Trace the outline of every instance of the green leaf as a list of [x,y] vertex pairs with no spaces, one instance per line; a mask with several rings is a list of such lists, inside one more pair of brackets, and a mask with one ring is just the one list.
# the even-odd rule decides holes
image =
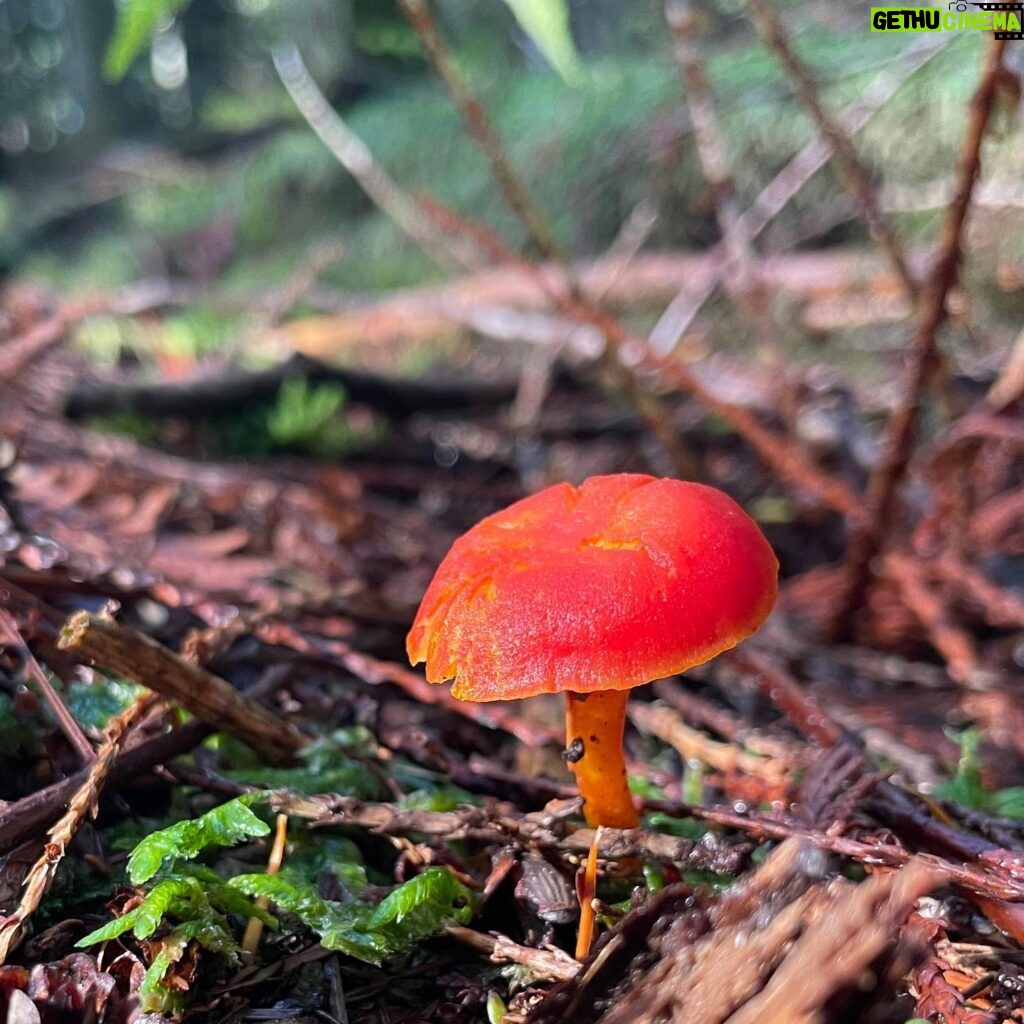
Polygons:
[[268,433],[277,444],[284,446],[296,446],[309,445],[329,426],[330,422],[347,402],[347,391],[338,383],[312,384],[302,377],[293,377],[283,380],[267,422]]
[[185,7],[190,0],[119,0],[113,34],[108,44],[103,63],[103,75],[109,82],[116,82],[121,79],[163,21],[172,17]]
[[580,64],[570,28],[568,9],[565,0],[505,0],[523,31],[529,36],[551,66],[567,83],[572,84],[580,79]]
[[171,966],[179,961],[184,954],[189,938],[182,929],[176,929],[161,940],[161,947],[146,971],[139,989],[140,1009],[144,1012],[153,1012],[170,1011],[176,1008],[174,1004],[174,995],[163,984],[164,977]]
[[277,921],[271,914],[248,899],[213,870],[201,866],[189,865],[186,870],[191,878],[198,882],[206,904],[223,914],[232,914],[245,918],[257,917],[271,928],[277,928]]
[[472,917],[471,892],[445,868],[431,868],[393,890],[375,909],[354,901],[345,904],[324,900],[307,881],[284,875],[241,875],[228,882],[250,896],[265,896],[283,910],[294,914],[320,936],[323,945],[377,966],[387,958],[404,952],[414,944],[436,933],[445,919],[452,919],[464,923]]
[[402,940],[420,940],[435,933],[444,919],[451,918],[464,923],[472,917],[471,893],[449,870],[437,867],[428,869],[391,892],[373,911],[365,924],[365,930],[382,934],[389,933]]
[[247,794],[226,803],[195,819],[184,821],[152,834],[140,842],[129,858],[128,873],[130,880],[137,885],[147,882],[159,871],[166,861],[192,859],[209,846],[230,846],[250,838],[266,836],[271,830],[247,806],[260,800],[260,794]]
[[1008,787],[991,793],[989,800],[989,808],[993,814],[1003,817],[1019,819],[1024,818],[1024,787]]
[[111,940],[130,931],[139,939],[150,938],[167,918],[173,918],[196,930],[193,936],[216,952],[226,952],[229,942],[232,948],[236,945],[227,928],[225,914],[235,914],[243,918],[256,917],[272,928],[278,927],[276,919],[214,873],[204,869],[193,874],[165,879],[154,886],[141,903],[127,913],[90,933],[77,943],[81,948]]
[[443,785],[433,788],[418,789],[408,793],[398,802],[402,808],[426,810],[438,812],[446,812],[454,810],[461,805],[471,805],[479,802],[477,797],[460,787],[453,785]]
[[163,918],[170,910],[188,902],[200,883],[190,878],[166,879],[156,885],[140,904],[120,917],[86,935],[76,945],[81,948],[110,940],[130,931],[138,938],[146,938],[154,932]]

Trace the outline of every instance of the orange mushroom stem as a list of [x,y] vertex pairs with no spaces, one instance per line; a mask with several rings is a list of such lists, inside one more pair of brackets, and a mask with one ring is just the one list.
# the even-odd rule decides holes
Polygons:
[[583,809],[587,823],[594,827],[601,825],[616,828],[635,828],[640,822],[628,788],[623,749],[623,738],[628,690],[608,690],[589,693],[566,692],[566,762],[574,773],[584,802]]

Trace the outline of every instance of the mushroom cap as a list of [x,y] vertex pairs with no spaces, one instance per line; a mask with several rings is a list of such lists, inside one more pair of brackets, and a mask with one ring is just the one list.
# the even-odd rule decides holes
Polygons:
[[456,698],[480,701],[525,697],[544,692],[625,689],[693,667],[730,648],[757,629],[770,613],[777,595],[777,559],[757,525],[729,496],[709,486],[634,473],[592,477],[577,488],[565,483],[552,486],[487,517],[454,542],[427,589],[406,642],[411,663],[426,662],[426,678],[434,684],[452,679]]

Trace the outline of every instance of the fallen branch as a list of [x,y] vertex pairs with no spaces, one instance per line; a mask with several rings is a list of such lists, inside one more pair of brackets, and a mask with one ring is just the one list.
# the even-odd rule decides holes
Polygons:
[[81,419],[89,416],[128,413],[149,417],[219,417],[250,408],[255,403],[272,402],[285,380],[300,378],[312,384],[335,383],[344,388],[349,399],[396,419],[402,419],[421,411],[453,410],[503,404],[512,400],[515,393],[515,383],[433,384],[421,381],[392,379],[353,369],[333,366],[297,353],[271,369],[251,372],[238,371],[223,377],[202,376],[192,380],[170,383],[88,383],[76,385],[65,397],[64,412],[70,419]]
[[279,762],[295,755],[309,741],[299,730],[240,693],[229,683],[198,666],[185,661],[173,652],[147,636],[104,617],[79,612],[72,616],[61,631],[58,647],[113,673],[132,680],[178,703],[201,721],[217,730],[228,732],[247,743],[273,762]]

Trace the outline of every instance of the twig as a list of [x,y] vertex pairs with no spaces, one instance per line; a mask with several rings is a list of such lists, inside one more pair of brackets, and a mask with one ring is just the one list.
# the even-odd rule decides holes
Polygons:
[[674,53],[683,80],[686,102],[693,128],[698,158],[710,191],[727,261],[726,273],[737,278],[735,290],[752,323],[759,327],[766,323],[755,294],[760,288],[751,237],[743,222],[735,194],[735,187],[718,131],[718,120],[710,87],[700,56],[695,23],[697,16],[689,0],[666,0],[664,5],[665,17],[672,35]]
[[35,911],[50,885],[68,846],[87,814],[95,814],[99,798],[127,730],[157,703],[154,694],[144,694],[138,698],[123,712],[110,721],[105,730],[104,740],[85,776],[68,803],[66,811],[51,829],[42,854],[26,875],[22,897],[16,910],[0,923],[0,964],[5,963],[8,955],[18,943],[25,923]]
[[[287,815],[279,813],[276,817],[274,839],[268,858],[266,872],[269,877],[279,874],[284,859],[287,836]],[[243,952],[251,957],[258,950],[264,929],[264,923],[261,918],[253,916],[247,922],[240,945]],[[262,895],[256,898],[255,905],[263,911],[269,908],[270,902],[268,897]]]
[[927,562],[927,566],[943,583],[956,593],[979,606],[986,622],[993,627],[1024,629],[1024,600],[995,583],[975,565],[971,564],[953,554],[946,552]]
[[309,741],[298,729],[238,692],[231,684],[199,667],[185,661],[172,651],[146,636],[106,618],[80,611],[71,617],[61,632],[58,646],[117,674],[130,679],[180,704],[206,724],[237,736],[272,761],[279,762],[296,754]]
[[1015,341],[1010,354],[999,375],[990,388],[986,397],[987,404],[994,409],[1001,410],[1015,402],[1024,392],[1024,330],[1020,331]]
[[459,700],[451,696],[450,687],[431,685],[419,674],[402,665],[382,660],[355,650],[343,641],[331,638],[309,636],[290,624],[280,621],[258,624],[253,632],[267,643],[285,646],[311,656],[339,663],[357,678],[371,685],[390,683],[399,687],[413,699],[422,703],[438,705],[490,729],[501,729],[530,746],[562,742],[563,736],[560,731],[527,721],[499,703],[482,704]]
[[983,861],[985,868],[959,860],[953,861],[931,854],[912,854],[893,841],[870,842],[806,829],[794,823],[769,819],[763,816],[746,816],[725,808],[691,806],[662,801],[645,801],[645,807],[682,817],[692,817],[724,827],[737,829],[754,838],[784,839],[797,835],[805,837],[818,847],[863,864],[898,868],[916,860],[935,868],[948,881],[969,890],[1002,899],[1024,900],[1024,881],[1014,875],[1012,868],[993,861]]
[[[957,280],[961,253],[961,240],[981,162],[981,149],[994,104],[1006,41],[990,38],[987,43],[981,77],[970,104],[970,115],[957,170],[957,186],[942,227],[935,261],[918,305],[915,329],[908,348],[901,402],[886,426],[881,459],[868,481],[865,519],[854,527],[845,561],[846,581],[829,631],[832,638],[846,639],[850,634],[854,612],[859,608],[872,574],[872,563],[889,534],[897,495],[910,463],[925,390],[938,361],[937,333],[946,317],[946,296]],[[754,5],[763,5],[765,0],[747,0]]]
[[328,103],[309,73],[295,45],[283,45],[273,48],[272,57],[277,74],[299,111],[319,138],[374,203],[417,243],[427,256],[445,269],[453,269],[467,265],[463,254],[455,252],[449,241],[435,231],[419,209],[415,200],[405,193],[376,161],[368,148]]
[[727,774],[739,771],[768,780],[779,780],[790,774],[792,767],[785,759],[759,756],[746,750],[739,744],[725,743],[711,739],[682,720],[675,710],[664,705],[633,702],[628,709],[628,717],[641,731],[656,736],[673,747],[684,761],[696,759],[716,770]]
[[825,110],[812,75],[794,50],[784,26],[769,0],[746,0],[747,8],[764,42],[778,58],[796,95],[806,108],[820,133],[830,145],[841,180],[856,202],[873,238],[886,254],[912,299],[916,299],[920,287],[909,267],[902,245],[891,225],[882,213],[871,177],[861,162],[846,132],[837,120]]
[[[351,797],[335,795],[308,796],[276,790],[267,796],[270,806],[313,821],[319,826],[334,825],[363,827],[387,835],[423,834],[461,840],[507,844],[511,839],[581,857],[589,852],[595,831],[584,827],[564,836],[531,816],[502,814],[491,808],[467,807],[445,812],[407,809],[384,803],[371,804]],[[762,815],[744,815],[730,808],[694,806],[670,801],[646,800],[643,807],[678,817],[692,817],[741,832],[757,840],[802,836],[818,847],[863,864],[897,868],[918,860],[937,870],[945,880],[968,890],[1001,899],[1024,900],[1024,878],[1015,874],[1017,861],[1005,865],[993,855],[1000,853],[993,844],[991,857],[980,860],[983,865],[948,860],[932,854],[913,854],[892,840],[864,841],[809,829],[801,823]],[[673,862],[685,867],[736,873],[746,854],[740,849],[714,849],[703,844],[644,829],[622,830],[603,828],[599,855],[612,861],[643,857]]]
[[507,937],[498,933],[486,934],[461,926],[446,922],[442,927],[442,933],[488,956],[493,962],[501,964],[512,963],[525,967],[538,979],[552,981],[567,981],[577,976],[580,964],[558,948],[541,949],[519,945]]
[[[88,777],[87,771],[83,770],[75,775],[46,787],[0,808],[0,852],[7,852],[18,842],[39,830],[66,806]],[[167,732],[118,754],[107,776],[107,787],[139,777],[154,766],[189,751],[203,740],[210,732],[210,728],[196,719],[172,731]]]
[[15,620],[4,608],[0,607],[0,641],[5,641],[18,650],[24,661],[27,674],[32,678],[52,712],[62,733],[85,765],[92,763],[96,755],[93,747],[59,695],[54,688],[45,672],[21,636]]
[[[834,152],[826,140],[817,135],[787,163],[761,191],[751,206],[740,215],[737,227],[752,241],[761,234],[816,173],[830,161]],[[874,116],[901,89],[908,79],[940,52],[947,43],[943,41],[910,47],[902,56],[895,71],[888,71],[878,76],[859,98],[843,109],[837,118],[842,130],[851,135],[862,129]],[[717,258],[717,269],[703,281],[678,292],[650,332],[649,345],[660,356],[672,351],[701,308],[711,297],[721,280],[723,261],[721,253],[712,250],[711,258]]]
[[634,376],[643,371],[652,372],[665,382],[696,397],[708,410],[715,413],[731,425],[785,481],[814,495],[824,503],[851,518],[860,514],[859,501],[843,481],[820,469],[796,442],[785,438],[761,424],[750,410],[725,400],[681,361],[671,356],[662,356],[653,351],[647,342],[631,332],[607,310],[575,295],[565,286],[566,282],[549,268],[539,267],[523,259],[485,226],[457,217],[450,220],[451,229],[465,232],[494,263],[516,268],[533,282],[565,316],[576,322],[597,328],[620,359],[623,372]]
[[978,675],[978,656],[972,637],[962,628],[950,621],[943,602],[921,577],[919,563],[911,557],[895,552],[888,552],[883,558],[880,571],[897,585],[905,605],[919,621],[933,646],[945,659],[950,677],[957,682],[969,685],[976,683]]
[[33,362],[62,341],[69,325],[65,316],[60,312],[55,312],[47,318],[29,328],[21,337],[4,343],[0,360],[0,381],[9,382],[14,381],[23,370]]
[[752,674],[755,683],[768,700],[787,716],[804,735],[826,747],[837,744],[844,734],[844,730],[830,719],[813,696],[788,673],[763,655],[747,647],[730,651],[727,656],[730,662],[743,672]]
[[[758,237],[817,172],[827,164],[834,154],[830,144],[819,135],[800,150],[761,191],[753,203],[741,216],[742,226],[752,238]],[[913,45],[901,54],[894,69],[885,71],[870,83],[861,95],[842,110],[837,119],[841,131],[847,135],[855,134],[865,127],[875,114],[893,98],[910,78],[943,50],[948,38],[943,38],[937,44],[929,39],[926,43]]]
[[533,201],[507,157],[500,138],[483,107],[467,88],[453,62],[426,0],[399,0],[400,6],[416,33],[431,64],[447,89],[470,134],[489,162],[493,176],[498,183],[507,204],[526,229],[534,243],[545,257],[561,264],[565,263],[564,257],[544,216]]
[[[319,826],[338,825],[367,828],[384,835],[405,835],[417,833],[445,837],[449,841],[472,840],[506,845],[513,840],[582,858],[590,852],[595,830],[583,827],[563,836],[558,826],[549,824],[543,814],[527,815],[504,811],[492,801],[485,807],[466,806],[452,811],[441,812],[404,808],[390,803],[369,803],[343,795],[327,794],[311,797],[285,791],[272,791],[267,798],[271,806],[295,816],[311,820]],[[671,861],[687,868],[733,872],[739,870],[747,855],[743,848],[711,848],[699,842],[642,829],[618,830],[603,828],[599,854],[607,859],[624,860],[641,857]]]

